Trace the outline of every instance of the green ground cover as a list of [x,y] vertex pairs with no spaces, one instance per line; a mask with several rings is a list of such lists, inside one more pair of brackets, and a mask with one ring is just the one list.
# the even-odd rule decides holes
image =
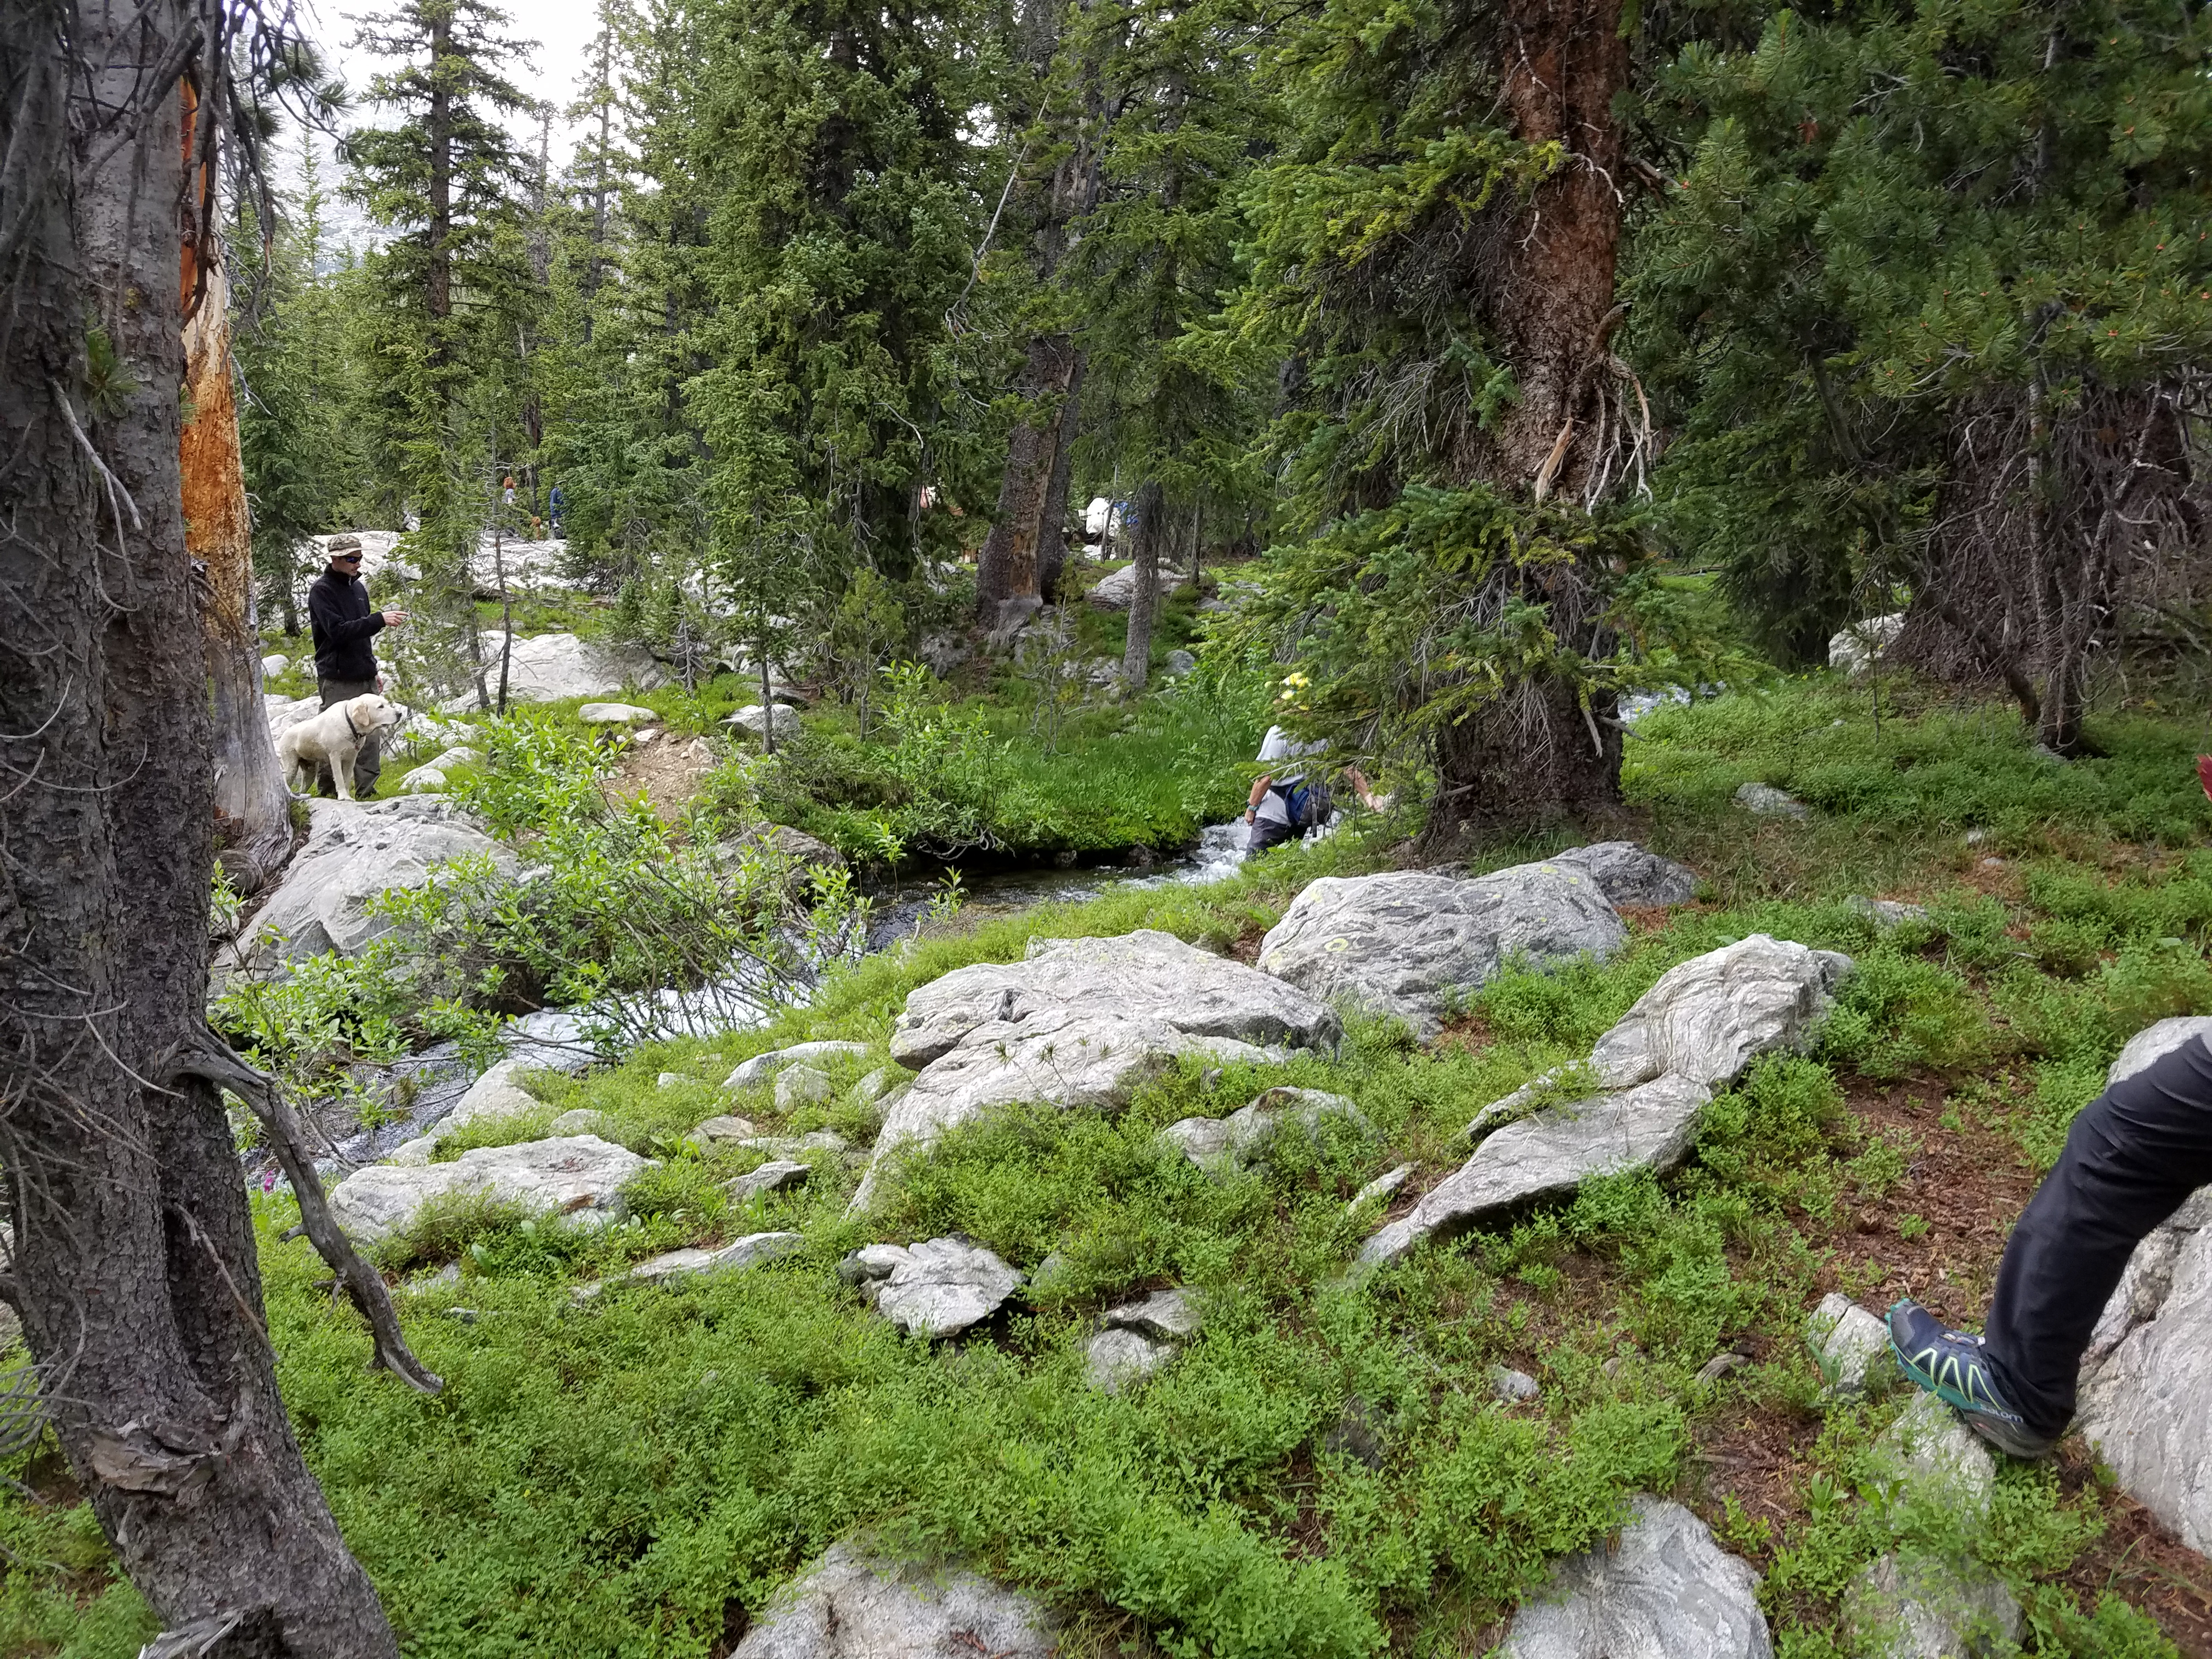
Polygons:
[[[1161,1078],[1118,1116],[1010,1109],[908,1159],[870,1217],[845,1217],[856,1170],[820,1153],[809,1186],[734,1206],[721,1185],[759,1155],[696,1149],[683,1133],[713,1110],[861,1139],[875,1126],[841,1087],[873,1066],[906,992],[965,962],[1018,960],[1030,939],[1160,927],[1213,949],[1247,948],[1308,879],[1387,863],[1391,825],[1272,855],[1215,887],[1139,890],[971,925],[958,918],[842,975],[766,1030],[648,1047],[595,1076],[538,1080],[544,1117],[580,1104],[605,1113],[609,1135],[665,1160],[632,1190],[630,1222],[588,1236],[480,1208],[436,1214],[387,1252],[410,1340],[448,1388],[428,1401],[361,1370],[368,1343],[279,1199],[257,1200],[272,1334],[306,1451],[412,1654],[718,1655],[777,1584],[819,1547],[860,1526],[899,1548],[963,1554],[1072,1612],[1071,1654],[1473,1656],[1554,1557],[1605,1534],[1631,1490],[1676,1492],[1759,1566],[1783,1655],[1838,1655],[1839,1601],[1854,1573],[1903,1535],[1979,1553],[2022,1600],[2032,1653],[2149,1656],[2176,1652],[2104,1550],[2117,1499],[2076,1468],[2007,1464],[1993,1524],[1966,1540],[1947,1519],[1877,1504],[1867,1452],[1897,1402],[1822,1412],[1802,1323],[1824,1289],[1869,1294],[1878,1255],[1923,1239],[1915,1165],[1964,1146],[2021,1180],[2045,1162],[2126,1036],[2163,1014],[2212,1011],[2212,818],[2188,764],[2203,723],[2133,717],[2096,728],[2109,757],[2058,768],[2030,754],[2002,710],[1929,698],[1884,704],[1879,732],[1866,694],[1821,678],[1653,715],[1630,744],[1627,787],[1656,845],[1705,874],[1699,903],[1650,921],[1612,963],[1499,979],[1426,1051],[1382,1024],[1357,1024],[1340,1054],[1208,1079],[1196,1065]],[[1371,1176],[1409,1158],[1440,1174],[1477,1108],[1583,1048],[1672,963],[1756,930],[1850,953],[1857,964],[1813,1054],[1767,1060],[1710,1109],[1683,1170],[1592,1183],[1578,1197],[1350,1283],[1343,1267],[1376,1218],[1345,1202]],[[9,1469],[52,1501],[0,1505],[0,1651],[125,1656],[152,1630],[47,1449]],[[1057,1250],[1068,1270],[994,1333],[952,1347],[902,1341],[832,1271],[847,1249],[960,1231],[1028,1270]],[[1164,1123],[1232,1109],[1275,1080],[1350,1094],[1374,1124],[1215,1182],[1155,1143]],[[1080,1345],[1097,1309],[1169,1282],[1194,1286],[1207,1313],[1205,1334],[1149,1385],[1110,1400],[1083,1386]],[[803,1231],[805,1252],[769,1268],[675,1286],[618,1285],[581,1303],[572,1290],[649,1253],[775,1227]],[[719,1082],[745,1055],[804,1036],[858,1037],[876,1052],[836,1067],[836,1100],[782,1117],[764,1090],[732,1097]],[[1764,1508],[1729,1486],[1724,1446],[1755,1425],[1791,1447],[1787,1482]],[[1820,808],[1808,823],[1753,820],[1729,800],[1751,778],[1792,787]],[[1844,901],[1859,893],[1917,899],[1928,918],[1883,931]],[[1967,1306],[1985,1291],[1993,1243],[1942,1258]],[[1537,1401],[1499,1405],[1484,1380],[1502,1362],[1541,1379]],[[1910,1097],[1940,1108],[1907,1131],[1890,1109]],[[1711,1382],[1697,1374],[1724,1349],[1751,1362]]]

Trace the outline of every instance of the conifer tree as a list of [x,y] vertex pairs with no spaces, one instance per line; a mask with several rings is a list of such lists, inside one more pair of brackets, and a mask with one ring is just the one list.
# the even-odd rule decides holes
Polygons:
[[1436,769],[1431,842],[1520,831],[1560,817],[1602,818],[1617,802],[1620,743],[1614,708],[1648,562],[1611,507],[1649,462],[1649,428],[1630,375],[1611,349],[1625,168],[1615,105],[1628,80],[1620,0],[1521,0],[1481,11],[1389,9],[1334,0],[1287,36],[1271,70],[1297,126],[1257,188],[1258,267],[1236,319],[1240,344],[1286,354],[1291,408],[1277,427],[1290,530],[1252,629],[1302,671],[1285,690],[1285,714],[1357,751],[1416,744]]
[[501,118],[531,108],[532,101],[507,76],[522,49],[505,33],[506,14],[483,0],[406,0],[363,23],[355,42],[393,64],[371,80],[374,100],[398,112],[397,125],[349,132],[342,153],[349,168],[348,192],[398,234],[368,259],[376,307],[377,460],[387,475],[402,481],[414,525],[402,545],[419,572],[418,630],[408,642],[419,668],[435,680],[471,682],[484,696],[473,599],[473,565],[487,510],[477,477],[484,460],[483,410],[471,397],[473,384],[486,375],[512,375],[514,331],[536,299],[516,219],[530,175]]
[[2131,589],[2201,547],[2205,503],[2191,456],[2208,392],[2203,367],[2212,339],[2208,31],[2201,9],[2160,0],[2079,5],[2010,1],[1966,9],[1933,5],[1773,19],[1753,49],[1685,54],[1654,109],[1677,116],[1694,155],[1637,263],[1653,327],[1646,349],[1681,400],[1686,440],[1674,468],[1698,522],[1716,527],[1741,599],[1779,623],[1791,612],[1757,571],[1782,568],[1771,550],[1806,531],[1799,501],[1843,526],[1805,542],[1823,556],[1831,594],[1856,574],[1876,593],[1901,580],[1913,593],[1905,655],[2002,678],[2045,744],[2062,755],[2081,750],[2087,662]]

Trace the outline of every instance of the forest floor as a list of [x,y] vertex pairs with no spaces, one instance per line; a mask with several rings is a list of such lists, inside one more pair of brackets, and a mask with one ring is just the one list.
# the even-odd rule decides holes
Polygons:
[[[410,1340],[448,1387],[427,1401],[362,1370],[367,1339],[276,1197],[255,1199],[282,1382],[308,1458],[413,1655],[725,1656],[776,1586],[830,1541],[865,1527],[896,1549],[961,1555],[1064,1611],[1068,1655],[1479,1656],[1557,1557],[1605,1538],[1632,1491],[1676,1495],[1763,1575],[1762,1605],[1789,1659],[1848,1652],[1840,1613],[1851,1579],[1896,1541],[1867,1462],[1900,1401],[1830,1401],[1802,1337],[1808,1312],[1832,1289],[1875,1309],[1905,1293],[1964,1322],[1979,1317],[2009,1224],[2126,1036],[2166,1014],[2212,1012],[2212,817],[2191,769],[2204,723],[2124,710],[2094,726],[2106,756],[2064,766],[2036,757],[2008,709],[1898,686],[1875,721],[1867,691],[1822,677],[1650,714],[1631,744],[1625,780],[1638,837],[1700,872],[1696,903],[1633,915],[1630,943],[1612,962],[1495,980],[1433,1046],[1360,1022],[1336,1055],[1160,1077],[1116,1117],[1016,1109],[945,1136],[859,1218],[844,1214],[857,1170],[824,1158],[807,1186],[736,1206],[722,1186],[760,1156],[684,1141],[710,1112],[737,1111],[779,1133],[875,1131],[844,1088],[874,1065],[907,991],[967,962],[1020,961],[1030,939],[1158,928],[1243,957],[1310,879],[1402,864],[1406,824],[1382,819],[1259,860],[1213,886],[1115,889],[1086,902],[926,924],[914,945],[864,960],[767,1029],[649,1045],[601,1072],[532,1082],[544,1111],[450,1145],[529,1139],[574,1106],[602,1111],[607,1136],[663,1158],[628,1194],[633,1224],[581,1235],[488,1209],[444,1212],[384,1253]],[[1673,1176],[1617,1177],[1350,1285],[1343,1267],[1376,1217],[1345,1213],[1348,1194],[1398,1162],[1420,1165],[1398,1208],[1466,1156],[1455,1138],[1478,1108],[1589,1046],[1670,965],[1757,930],[1853,956],[1814,1052],[1765,1061],[1708,1110],[1693,1157]],[[2078,1437],[2050,1464],[2004,1463],[1987,1534],[1962,1540],[2024,1605],[2031,1654],[2212,1656],[2212,1567],[2110,1485]],[[128,1656],[153,1630],[47,1443],[7,1467],[26,1490],[0,1503],[0,1655]],[[848,1249],[958,1231],[1027,1270],[1058,1253],[1053,1290],[958,1346],[902,1341],[832,1271]],[[1220,1182],[1158,1152],[1161,1125],[1234,1107],[1276,1080],[1351,1095],[1376,1128]],[[1170,1283],[1192,1287],[1206,1311],[1205,1334],[1146,1387],[1110,1399],[1083,1385],[1083,1344],[1098,1308]],[[775,1227],[802,1232],[805,1249],[771,1269],[575,1299],[573,1289],[653,1253]],[[720,1086],[738,1060],[808,1036],[859,1039],[872,1053],[833,1065],[833,1100],[791,1109]],[[1788,787],[1814,808],[1807,821],[1752,818],[1732,798],[1752,780]],[[1845,902],[1861,895],[1923,904],[1926,918],[1883,928]],[[1534,1401],[1494,1402],[1484,1378],[1500,1364],[1538,1379]],[[1498,848],[1479,868],[1540,854]],[[1700,1382],[1722,1353],[1746,1363]]]

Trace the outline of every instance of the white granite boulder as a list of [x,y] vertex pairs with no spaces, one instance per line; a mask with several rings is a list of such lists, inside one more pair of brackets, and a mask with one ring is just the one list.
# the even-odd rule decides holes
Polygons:
[[1473,880],[1421,871],[1316,879],[1305,888],[1261,943],[1259,967],[1316,995],[1403,1019],[1425,1041],[1436,1034],[1450,1004],[1472,994],[1516,958],[1547,967],[1586,956],[1602,961],[1626,942],[1626,929],[1591,872],[1577,864],[1547,861],[1510,867]]
[[864,1210],[884,1160],[897,1147],[929,1139],[996,1105],[1025,1102],[1111,1109],[1182,1054],[1202,1054],[1218,1061],[1271,1062],[1289,1048],[1332,1048],[1342,1033],[1336,1016],[1323,1002],[1243,964],[1212,956],[1166,933],[1146,931],[1116,938],[1032,941],[1029,958],[1017,964],[977,964],[958,969],[911,993],[891,1037],[891,1057],[920,1074],[890,1101],[871,1167],[854,1202]]
[[1264,1157],[1267,1144],[1279,1133],[1294,1128],[1310,1139],[1319,1136],[1323,1123],[1332,1118],[1346,1123],[1364,1134],[1372,1134],[1372,1127],[1353,1102],[1344,1097],[1311,1089],[1285,1086],[1267,1090],[1249,1104],[1221,1119],[1195,1117],[1178,1121],[1161,1131],[1159,1139],[1179,1148],[1194,1166],[1209,1170],[1243,1167]]
[[1133,563],[1109,572],[1088,591],[1085,597],[1089,603],[1107,610],[1126,611],[1133,605],[1137,574],[1136,566]]
[[1825,1297],[1808,1322],[1807,1341],[1832,1399],[1855,1399],[1882,1392],[1896,1379],[1886,1325],[1880,1318],[1845,1297],[1833,1291]]
[[1476,1134],[1494,1127],[1461,1170],[1425,1194],[1411,1212],[1379,1231],[1359,1252],[1363,1266],[1393,1261],[1425,1238],[1460,1231],[1483,1217],[1542,1197],[1569,1194],[1591,1176],[1648,1166],[1662,1171],[1680,1162],[1692,1144],[1698,1115],[1717,1088],[1734,1081],[1760,1054],[1806,1048],[1831,1003],[1829,991],[1850,968],[1849,957],[1757,934],[1670,969],[1594,1047],[1588,1063],[1600,1089],[1588,1098],[1528,1110],[1554,1079],[1548,1075],[1483,1109],[1469,1129]]
[[775,1103],[779,1112],[788,1113],[804,1104],[818,1104],[831,1099],[835,1089],[828,1074],[816,1067],[802,1064],[790,1066],[776,1074],[774,1091]]
[[1680,1504],[1639,1494],[1632,1500],[1632,1516],[1614,1543],[1595,1547],[1559,1562],[1544,1590],[1519,1609],[1500,1652],[1508,1659],[1771,1659],[1771,1633],[1756,1600],[1759,1577],[1747,1563],[1721,1550],[1703,1522]]
[[1905,625],[1906,613],[1899,612],[1857,622],[1832,635],[1828,644],[1828,665],[1853,676],[1866,672],[1896,641]]
[[[629,687],[653,690],[667,684],[667,672],[643,648],[583,640],[570,633],[551,633],[514,639],[507,663],[507,689],[510,698],[532,702],[550,702],[569,698],[605,699]],[[484,637],[481,646],[489,682],[496,685],[503,637],[495,633]],[[473,703],[473,692],[461,701]]]
[[433,796],[414,796],[365,803],[312,800],[308,837],[237,947],[239,961],[248,969],[264,970],[332,951],[350,957],[394,926],[391,919],[368,913],[368,902],[388,890],[423,886],[439,866],[461,857],[483,855],[509,875],[518,869],[512,854],[462,818],[449,803]]
[[[2130,1494],[2159,1516],[2192,1549],[2212,1552],[2212,1438],[2204,1430],[2212,1419],[2212,1188],[2204,1188],[2138,1244],[2092,1336],[2082,1371],[2077,1424]],[[2138,1072],[2186,1042],[2212,1040],[2212,1018],[2186,1017],[2160,1020],[2130,1040],[2108,1072],[2107,1086]]]
[[797,710],[780,702],[766,705],[750,704],[741,708],[730,716],[725,723],[757,738],[763,737],[772,726],[775,738],[781,742],[794,739],[801,730],[800,718]]
[[907,1245],[871,1244],[845,1258],[839,1267],[840,1276],[856,1287],[875,1310],[905,1333],[934,1339],[956,1335],[992,1316],[1024,1282],[1024,1276],[990,1250],[956,1235]]
[[1199,1331],[1201,1319],[1185,1291],[1178,1288],[1155,1292],[1141,1300],[1109,1310],[1101,1318],[1101,1329],[1086,1343],[1086,1377],[1091,1385],[1111,1395],[1160,1370],[1176,1356],[1182,1344]]
[[435,1127],[440,1134],[472,1124],[525,1116],[542,1109],[542,1103],[519,1085],[518,1074],[534,1068],[532,1063],[514,1057],[495,1063],[475,1080]]
[[1844,1600],[1843,1625],[1854,1641],[1853,1650],[1871,1659],[1972,1659],[2013,1651],[2023,1624],[2021,1608],[2004,1583],[1984,1571],[1960,1567],[1925,1553],[1886,1553],[1858,1577]]
[[590,702],[580,705],[577,711],[577,717],[580,722],[590,725],[627,725],[635,723],[657,721],[659,718],[658,712],[649,708],[616,702]]
[[775,1595],[731,1654],[731,1659],[1054,1659],[1059,1650],[1055,1620],[1030,1598],[963,1571],[928,1568],[879,1559],[852,1543],[838,1543]]
[[859,1042],[833,1041],[807,1042],[766,1052],[740,1063],[726,1079],[722,1087],[732,1090],[754,1087],[769,1081],[777,1072],[790,1065],[866,1056],[870,1046]]
[[404,793],[411,795],[441,793],[449,786],[448,775],[441,768],[427,764],[412,769],[401,781],[400,787]]
[[290,658],[280,653],[272,653],[261,659],[261,670],[264,678],[272,678],[283,674],[290,665]]
[[1693,871],[1674,860],[1650,852],[1632,842],[1620,841],[1598,843],[1565,850],[1547,861],[1556,865],[1571,865],[1589,872],[1607,900],[1614,905],[1674,906],[1687,903],[1695,897],[1698,878]]
[[808,1164],[791,1158],[772,1159],[747,1174],[726,1183],[726,1188],[734,1200],[743,1203],[768,1192],[785,1190],[804,1184],[811,1176],[811,1170]]
[[[1963,1659],[1992,1651],[2007,1651],[2021,1630],[2021,1609],[2002,1582],[1971,1556],[1943,1554],[1910,1546],[1881,1556],[1860,1574],[1844,1599],[1844,1620],[1858,1651],[1881,1659]],[[1995,1456],[1954,1411],[1932,1394],[1917,1393],[1873,1448],[1872,1472],[1881,1502],[1893,1510],[1901,1506],[1931,1507],[1954,1514],[1970,1535],[1984,1523],[1996,1487]]]
[[1741,784],[1735,793],[1735,802],[1759,817],[1784,817],[1801,820],[1809,817],[1811,808],[1788,792],[1762,781],[1753,781]]
[[414,1165],[380,1164],[360,1170],[337,1184],[330,1195],[331,1209],[343,1229],[359,1242],[372,1244],[407,1228],[428,1202],[450,1194],[478,1195],[495,1202],[512,1203],[535,1215],[564,1217],[577,1224],[599,1225],[619,1216],[621,1188],[652,1162],[592,1135],[553,1138],[501,1147],[474,1149],[451,1162]]
[[790,1231],[771,1231],[746,1236],[720,1248],[680,1249],[653,1257],[633,1267],[627,1276],[634,1279],[658,1282],[724,1272],[744,1270],[778,1260],[804,1248],[803,1235]]

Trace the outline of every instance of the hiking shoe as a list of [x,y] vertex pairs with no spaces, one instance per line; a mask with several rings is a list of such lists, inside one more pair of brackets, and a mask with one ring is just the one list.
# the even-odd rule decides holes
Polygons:
[[2028,1427],[2003,1395],[1989,1365],[1983,1337],[1949,1328],[1909,1297],[1895,1304],[1886,1316],[1891,1346],[1903,1371],[1917,1387],[1932,1393],[1959,1412],[1969,1428],[1990,1443],[2013,1456],[2031,1460],[2046,1455],[2057,1446],[2058,1437],[2040,1435]]

